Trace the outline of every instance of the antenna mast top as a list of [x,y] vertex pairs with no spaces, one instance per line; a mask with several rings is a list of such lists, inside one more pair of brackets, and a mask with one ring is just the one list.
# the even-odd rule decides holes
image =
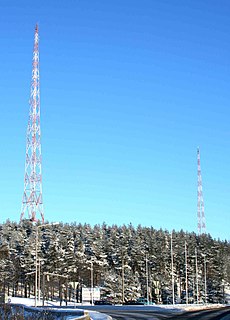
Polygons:
[[197,151],[197,171],[198,180],[197,199],[197,209],[198,227],[198,232],[199,234],[206,233],[206,225],[205,221],[204,204],[203,196],[202,183],[201,170],[200,159],[200,150],[198,146]]

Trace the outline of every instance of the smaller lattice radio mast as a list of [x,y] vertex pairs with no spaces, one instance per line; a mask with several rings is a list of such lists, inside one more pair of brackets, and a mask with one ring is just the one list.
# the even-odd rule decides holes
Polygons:
[[42,162],[41,151],[41,140],[40,117],[40,90],[39,67],[39,45],[38,24],[35,28],[34,44],[32,66],[32,76],[30,98],[30,105],[29,118],[27,130],[26,151],[25,169],[24,184],[24,191],[23,195],[21,215],[20,220],[24,218],[26,212],[31,221],[37,221],[37,215],[41,216],[42,222],[44,222],[44,218],[42,194],[42,175],[41,166]]
[[200,151],[198,146],[197,151],[197,156],[198,180],[197,199],[197,209],[198,227],[198,232],[199,234],[206,233],[206,226],[204,208],[204,202],[203,198],[202,181],[201,173],[200,156]]

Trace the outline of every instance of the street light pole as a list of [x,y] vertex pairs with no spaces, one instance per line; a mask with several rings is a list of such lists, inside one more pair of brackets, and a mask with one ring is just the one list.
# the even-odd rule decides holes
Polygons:
[[[76,279],[74,279],[74,308],[76,308]],[[74,271],[74,273],[76,273],[76,269],[77,270],[75,266]]]
[[186,290],[186,304],[188,304],[188,282],[187,267],[187,244],[185,240],[185,274]]
[[36,236],[35,251],[35,307],[37,307],[37,295],[38,279],[38,273],[37,275],[38,271],[37,273],[38,269],[37,263],[38,251],[38,230],[39,226],[37,226],[36,229]]
[[207,302],[207,282],[206,267],[206,255],[204,255],[204,282],[205,296],[205,305]]
[[124,260],[122,257],[122,302],[124,305]]
[[149,283],[148,268],[148,264],[147,253],[146,256],[146,285],[147,295],[146,294],[147,301],[147,305],[149,305],[149,285],[148,281]]
[[40,304],[41,285],[41,259],[38,258],[38,300]]
[[197,254],[197,250],[195,247],[195,258],[196,272],[196,300],[197,304],[199,303],[199,299],[198,284],[198,269]]
[[91,303],[93,306],[94,294],[94,286],[93,271],[93,261],[91,261]]
[[173,272],[174,267],[173,252],[173,244],[172,231],[171,234],[171,270],[172,276],[171,274],[172,278],[172,292],[173,302],[173,306],[175,303],[175,295],[174,280],[174,270]]

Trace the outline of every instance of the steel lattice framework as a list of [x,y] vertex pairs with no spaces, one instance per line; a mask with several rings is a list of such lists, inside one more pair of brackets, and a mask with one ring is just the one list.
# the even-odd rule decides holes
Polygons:
[[41,145],[40,113],[40,91],[39,68],[39,43],[38,24],[35,28],[34,44],[32,66],[32,76],[30,98],[30,107],[28,125],[27,129],[26,150],[25,170],[24,183],[24,190],[22,202],[22,207],[20,220],[24,219],[23,218],[26,213],[31,221],[36,221],[38,215],[41,216],[42,222],[44,222],[44,218],[42,194],[42,168]]
[[198,232],[199,234],[206,233],[206,225],[205,221],[204,204],[203,196],[202,183],[201,173],[200,156],[200,151],[198,147],[197,150],[197,157],[198,175],[198,183],[197,202],[197,208],[198,226]]

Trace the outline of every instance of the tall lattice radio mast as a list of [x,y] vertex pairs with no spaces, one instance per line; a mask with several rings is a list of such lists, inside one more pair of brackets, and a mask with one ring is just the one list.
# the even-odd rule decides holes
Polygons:
[[200,156],[200,151],[198,147],[197,150],[197,157],[198,175],[198,183],[197,202],[197,208],[198,226],[198,232],[199,234],[206,233],[206,225],[205,221],[204,204],[203,196],[202,183],[201,173]]
[[22,202],[22,207],[20,221],[24,218],[26,212],[30,220],[35,221],[37,220],[37,215],[41,216],[42,222],[44,222],[43,202],[42,197],[42,175],[41,166],[42,162],[41,151],[41,140],[40,117],[40,93],[39,70],[39,45],[38,24],[35,28],[34,44],[32,66],[32,76],[30,98],[30,105],[29,118],[27,130],[26,151],[25,169],[24,184],[24,190]]

